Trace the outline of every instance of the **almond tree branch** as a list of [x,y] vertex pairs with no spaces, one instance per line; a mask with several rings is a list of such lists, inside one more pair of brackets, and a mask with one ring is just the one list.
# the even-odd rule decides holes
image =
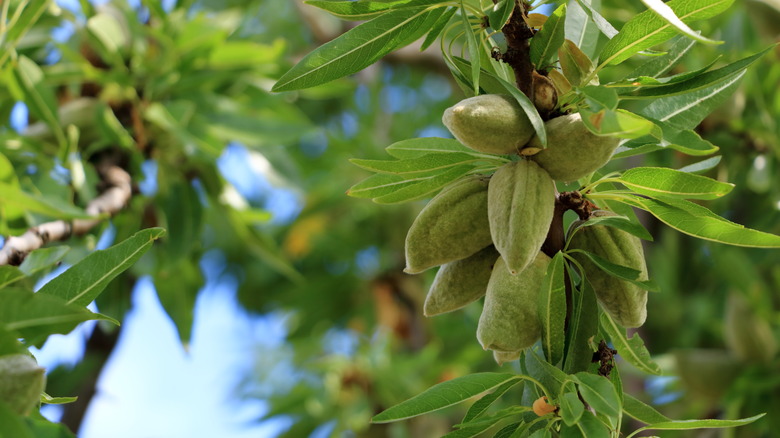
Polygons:
[[132,180],[130,174],[109,160],[98,164],[97,170],[103,182],[109,187],[87,205],[86,212],[95,218],[73,220],[72,222],[61,220],[44,223],[29,229],[20,236],[11,236],[7,238],[4,245],[0,251],[0,265],[20,265],[31,251],[37,249],[50,242],[66,240],[73,235],[82,235],[105,220],[105,214],[113,215],[121,210],[128,202],[132,194]]

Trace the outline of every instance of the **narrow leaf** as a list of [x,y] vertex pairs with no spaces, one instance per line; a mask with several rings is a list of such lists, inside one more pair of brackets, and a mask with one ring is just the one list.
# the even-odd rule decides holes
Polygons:
[[543,147],[547,147],[547,134],[545,128],[544,123],[535,106],[526,95],[517,89],[517,87],[501,78],[494,76],[504,87],[518,102],[533,126],[540,143]]
[[480,67],[481,60],[480,53],[480,48],[475,34],[468,19],[468,13],[465,7],[463,0],[461,0],[460,10],[463,28],[465,31],[471,66],[471,80],[473,88],[473,95],[475,96],[479,94]]
[[[606,44],[600,55],[600,62],[604,65],[610,65],[619,64],[638,52],[652,47],[667,40],[676,34],[676,29],[669,23],[652,11],[646,11],[637,15],[626,23],[619,33]],[[680,19],[684,23],[707,19],[719,14],[726,10],[735,0],[672,0],[666,4]]]
[[509,380],[498,387],[491,393],[484,396],[473,404],[469,409],[461,422],[462,423],[467,423],[483,415],[492,404],[502,396],[510,389],[519,383],[520,383],[520,380]]
[[723,156],[715,156],[683,167],[678,169],[678,170],[682,172],[697,173],[702,173],[712,169],[716,167],[720,162]]
[[577,0],[578,3],[588,15],[600,31],[609,39],[613,38],[618,32],[592,5],[596,1],[582,0]]
[[631,283],[650,291],[657,291],[658,287],[653,280],[640,281],[638,279],[641,274],[640,271],[621,265],[613,263],[593,253],[578,249],[568,250],[568,253],[581,253],[586,256],[601,269],[605,272],[613,276]]
[[431,137],[425,137],[423,138],[413,138],[400,141],[392,144],[385,149],[387,153],[396,158],[402,159],[415,158],[432,153],[445,153],[458,152],[475,154],[474,150],[470,149],[454,139]]
[[426,50],[429,46],[433,44],[442,33],[458,9],[453,7],[451,7],[446,9],[433,25],[427,34],[420,48],[420,52]]
[[584,412],[579,421],[571,426],[563,424],[561,428],[560,438],[610,438],[611,436],[610,431],[605,424],[600,421],[590,412]]
[[620,183],[628,187],[635,192],[653,197],[657,196],[666,197],[676,197],[690,199],[717,199],[727,194],[733,189],[734,185],[730,183],[724,183],[702,176],[666,168],[638,167],[630,169],[624,172],[619,179]]
[[23,55],[18,58],[16,67],[12,71],[15,82],[22,95],[18,97],[25,102],[31,113],[44,122],[55,136],[59,145],[64,145],[66,141],[65,135],[58,118],[56,100],[54,92],[45,82],[44,74],[40,67],[32,60]]
[[780,248],[780,236],[751,229],[727,220],[717,215],[704,207],[689,201],[674,199],[656,200],[637,197],[627,197],[618,201],[647,211],[669,226],[683,233],[702,239],[738,246],[768,248]]
[[678,37],[669,48],[663,56],[653,58],[637,67],[626,76],[628,78],[636,78],[642,76],[646,76],[655,78],[667,73],[678,64],[683,57],[694,45],[695,41],[682,37]]
[[566,425],[572,426],[577,423],[584,413],[584,406],[575,392],[566,392],[560,399],[560,415]]
[[580,372],[575,375],[583,399],[597,412],[606,416],[616,418],[619,416],[622,410],[618,395],[613,385],[607,378],[597,375],[584,372]]
[[64,299],[69,304],[86,306],[100,294],[110,281],[137,261],[151,246],[156,240],[165,234],[165,230],[161,228],[150,228],[138,232],[124,241],[105,250],[99,250],[92,253],[60,275],[51,280],[39,290],[38,295],[49,295]]
[[510,18],[514,10],[515,4],[515,0],[503,0],[502,2],[495,4],[491,10],[487,14],[489,19],[490,27],[495,30],[501,30]]
[[63,246],[55,246],[53,247],[37,249],[29,253],[19,268],[26,276],[31,276],[42,270],[46,269],[57,263],[69,252],[70,248]]
[[681,420],[655,423],[639,429],[635,431],[632,435],[644,430],[683,430],[702,429],[729,428],[743,426],[751,423],[765,416],[767,414],[761,414],[748,418],[733,420],[706,419],[704,420]]
[[637,332],[631,338],[627,338],[625,329],[621,327],[607,314],[603,313],[601,316],[601,326],[609,337],[618,353],[626,361],[641,371],[654,375],[661,375],[661,368],[652,359],[641,338]]
[[54,218],[63,219],[90,218],[82,209],[61,200],[23,192],[21,188],[8,184],[0,183],[0,205],[10,205],[23,207],[28,211],[37,213]]
[[447,185],[463,176],[474,168],[465,164],[464,166],[456,166],[443,173],[440,173],[405,186],[401,187],[394,191],[383,195],[374,197],[373,202],[380,204],[393,204],[411,201],[431,196]]
[[700,35],[700,32],[695,32],[682,21],[669,6],[660,0],[642,0],[643,3],[652,11],[682,34],[694,40],[702,43],[715,45],[724,43],[722,41],[717,41],[706,38]]
[[586,282],[581,282],[579,288],[573,289],[573,310],[568,333],[567,348],[563,371],[568,374],[572,374],[582,371],[586,371],[591,364],[593,353],[589,340],[598,333],[599,323],[598,315],[599,311],[597,300],[592,287]]
[[545,356],[550,364],[556,365],[562,359],[565,335],[564,330],[567,309],[566,302],[564,262],[564,256],[563,252],[557,252],[549,264],[541,288],[541,292],[539,296],[539,317],[542,324],[542,345]]
[[600,33],[599,29],[591,18],[589,13],[579,4],[577,0],[569,0],[567,7],[567,11],[565,23],[565,38],[571,41],[584,53],[590,57],[595,57],[598,42],[599,42]]
[[514,374],[502,373],[475,373],[440,383],[412,398],[392,407],[373,417],[372,423],[384,423],[402,420],[438,410],[463,402],[469,398],[499,386],[510,380],[517,379]]
[[311,52],[277,81],[271,90],[278,92],[307,88],[326,83],[332,80],[355,73],[372,64],[388,53],[412,42],[429,30],[429,19],[433,16],[433,12],[425,9],[403,9],[386,13],[356,27]]
[[559,48],[563,44],[565,37],[564,27],[566,12],[566,4],[564,3],[552,12],[539,32],[534,35],[530,43],[530,57],[531,61],[536,67],[539,70],[545,69],[553,60]]
[[655,129],[655,125],[650,121],[638,115],[622,109],[614,110],[603,109],[597,112],[592,112],[585,109],[579,109],[582,116],[582,120],[586,127],[592,132],[597,135],[606,135],[629,139],[641,137],[647,135]]
[[413,158],[398,160],[383,160],[349,159],[350,162],[362,168],[376,172],[401,175],[413,174],[444,170],[462,164],[485,160],[466,153],[455,152],[453,153],[434,153],[423,155]]
[[650,406],[635,398],[629,394],[625,393],[623,395],[624,399],[623,412],[629,416],[637,420],[646,424],[661,423],[671,421],[671,420]]
[[638,113],[649,118],[669,123],[669,125],[681,130],[688,130],[693,129],[699,125],[703,119],[715,109],[723,104],[738,86],[740,80],[744,75],[746,71],[741,71],[713,86],[690,93],[658,98]]
[[407,0],[385,1],[362,1],[358,2],[352,1],[306,0],[306,4],[317,7],[326,11],[339,18],[351,20],[367,20],[392,10],[411,8],[426,6],[442,3],[441,0]]

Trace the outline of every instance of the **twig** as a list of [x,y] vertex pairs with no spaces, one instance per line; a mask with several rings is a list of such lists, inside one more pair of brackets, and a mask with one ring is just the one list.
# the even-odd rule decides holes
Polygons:
[[7,238],[4,245],[0,251],[0,265],[20,265],[31,251],[40,248],[49,242],[66,240],[72,235],[82,235],[105,220],[104,213],[112,215],[120,211],[129,200],[132,194],[132,178],[125,170],[108,161],[100,164],[97,168],[103,182],[109,186],[103,193],[89,203],[86,208],[86,213],[95,218],[83,219],[76,219],[71,222],[61,220],[44,223],[29,229],[20,236],[12,236]]

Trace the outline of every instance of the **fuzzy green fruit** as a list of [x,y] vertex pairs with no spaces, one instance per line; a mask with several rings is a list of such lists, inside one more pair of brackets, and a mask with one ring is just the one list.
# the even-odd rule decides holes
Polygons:
[[507,95],[488,94],[468,98],[445,110],[442,120],[444,124],[455,137],[459,141],[464,145],[477,151],[492,154],[510,154],[515,153],[527,143],[535,133],[534,129],[525,113],[514,98]]
[[0,356],[0,399],[19,415],[29,415],[39,402],[41,394],[44,390],[46,381],[44,368],[39,367],[35,360],[30,356],[22,354]]
[[516,274],[524,269],[536,256],[546,238],[553,218],[555,198],[555,185],[549,175],[534,162],[527,159],[507,164],[498,169],[490,180],[488,192],[488,215],[492,239],[497,249],[502,256],[510,273]]
[[418,273],[433,267],[471,256],[491,244],[491,238],[487,215],[487,198],[488,180],[479,176],[470,176],[451,185],[434,197],[422,210],[413,223],[408,232],[405,245],[406,263],[405,273]]
[[490,278],[493,266],[499,255],[492,245],[467,258],[444,264],[438,271],[424,303],[424,316],[432,316],[457,310],[475,301],[485,295],[488,282]]
[[542,150],[529,157],[541,166],[554,180],[563,181],[575,181],[599,169],[608,162],[619,143],[619,138],[604,136],[598,136],[590,132],[583,123],[579,112],[551,119],[545,123],[548,139],[547,148],[543,149],[538,137],[532,138],[528,145],[527,149],[534,150]]
[[543,253],[537,251],[536,257],[528,267],[517,275],[511,275],[501,256],[495,263],[488,286],[484,305],[477,328],[477,338],[483,348],[507,353],[520,351],[533,345],[541,336],[541,324],[537,311],[539,291],[547,269],[551,259]]
[[[616,322],[625,327],[640,327],[646,318],[647,291],[637,285],[613,276],[602,270],[586,256],[580,253],[571,254],[583,267],[585,274],[602,306]],[[594,225],[581,228],[571,237],[569,249],[580,249],[597,255],[615,264],[626,266],[641,272],[638,280],[643,281],[649,280],[642,245],[639,238],[622,230],[604,225]],[[591,216],[614,216],[614,213],[607,211],[595,211]],[[583,221],[573,223],[570,232],[576,230]]]

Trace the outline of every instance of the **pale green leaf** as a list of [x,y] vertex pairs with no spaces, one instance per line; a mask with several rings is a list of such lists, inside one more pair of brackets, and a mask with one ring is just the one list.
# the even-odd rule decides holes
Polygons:
[[53,397],[48,394],[44,392],[41,396],[41,403],[50,404],[65,404],[74,402],[79,398],[74,396],[72,397]]
[[639,66],[630,72],[626,77],[633,78],[644,76],[656,78],[665,74],[675,67],[685,55],[694,45],[695,41],[682,37],[677,37],[673,42],[664,55],[659,57],[654,57]]
[[28,211],[59,219],[65,219],[90,218],[83,210],[60,199],[31,194],[24,192],[18,187],[3,183],[0,183],[0,205],[11,205],[25,208]]
[[542,282],[539,297],[538,306],[539,318],[542,323],[542,348],[549,363],[556,365],[563,357],[565,334],[564,327],[567,313],[565,279],[564,256],[563,252],[557,252],[549,264]]
[[306,0],[306,4],[320,8],[339,18],[351,20],[365,20],[370,19],[393,10],[426,6],[444,3],[440,0],[406,0],[384,1],[340,1],[318,0]]
[[627,393],[623,393],[624,399],[623,412],[629,416],[645,424],[662,423],[672,420],[660,413],[652,407],[646,404]]
[[708,115],[716,108],[723,104],[735,90],[745,73],[743,70],[712,86],[690,93],[658,98],[638,113],[648,118],[666,122],[671,126],[680,130],[692,130]]
[[460,10],[462,25],[465,33],[471,66],[471,79],[473,90],[473,96],[479,95],[480,67],[481,60],[480,53],[480,45],[468,19],[468,14],[463,0],[461,0]]
[[421,138],[413,138],[400,141],[392,144],[385,149],[387,153],[396,158],[403,159],[415,158],[432,153],[445,153],[458,152],[475,154],[475,151],[463,145],[456,140],[452,139],[432,137],[425,137]]
[[287,91],[312,87],[355,73],[372,64],[390,52],[412,42],[424,34],[441,14],[421,8],[413,8],[388,12],[356,27],[311,52],[280,78],[273,87],[273,91]]
[[503,0],[494,5],[487,14],[488,15],[490,27],[495,30],[501,30],[511,16],[515,6],[515,0]]
[[552,12],[540,30],[532,38],[530,44],[530,60],[539,71],[545,69],[554,59],[565,38],[564,28],[566,12],[566,4],[564,3]]
[[647,119],[623,109],[614,110],[603,109],[597,112],[593,112],[585,109],[580,109],[582,120],[586,127],[592,132],[597,135],[605,135],[631,139],[641,137],[649,134],[655,129],[655,124]]
[[[584,80],[593,72],[594,68],[590,58],[572,41],[566,39],[558,51],[558,55],[561,68],[566,79],[570,82],[572,86],[577,87],[584,85]],[[598,83],[597,78],[594,82]]]
[[622,358],[641,371],[654,375],[661,375],[661,368],[652,359],[641,338],[638,333],[634,334],[631,338],[627,338],[625,329],[619,326],[606,312],[601,315],[601,326],[610,338],[614,347]]
[[451,7],[445,10],[427,34],[420,48],[421,52],[430,47],[442,33],[452,18],[458,10],[457,8]]
[[[598,27],[590,17],[591,13],[583,8],[577,0],[569,0],[567,7],[567,11],[565,23],[565,38],[573,42],[584,53],[589,57],[594,57],[596,53],[597,45],[600,35],[600,31]],[[591,7],[598,6],[600,0],[591,2]]]
[[696,41],[707,44],[721,44],[724,42],[714,40],[701,36],[699,32],[694,31],[681,20],[670,7],[660,0],[642,0],[643,3],[652,11],[682,34]]
[[679,231],[698,238],[738,246],[768,248],[780,248],[780,236],[751,229],[727,220],[717,215],[704,207],[689,201],[677,199],[656,200],[638,197],[627,197],[619,199],[619,201],[647,211],[652,214],[662,222]]
[[[635,16],[625,24],[618,34],[613,37],[600,52],[600,61],[602,65],[619,64],[638,52],[648,49],[673,37],[678,32],[672,25],[652,11],[646,11]],[[707,19],[719,14],[726,10],[735,0],[672,0],[666,4],[680,19],[684,23]]]
[[110,281],[137,261],[151,246],[156,240],[165,234],[165,230],[161,228],[150,228],[138,232],[124,241],[105,250],[99,250],[92,253],[60,275],[51,280],[38,291],[37,295],[49,295],[63,299],[69,304],[86,306],[100,294]]
[[393,192],[374,197],[373,201],[379,204],[393,204],[406,202],[432,196],[445,186],[465,175],[474,168],[472,165],[454,166],[445,172],[426,177],[422,177],[415,181],[407,180],[413,183],[401,187],[397,187]]
[[598,11],[595,6],[600,7],[600,1],[594,0],[576,0],[600,31],[609,39],[613,38],[618,32]]
[[32,60],[23,55],[18,58],[16,66],[12,71],[15,83],[22,95],[18,97],[25,102],[32,114],[45,123],[54,134],[58,144],[63,146],[66,142],[65,135],[58,118],[56,98],[53,90],[45,82],[44,74],[40,67]]
[[659,196],[664,197],[676,197],[690,199],[717,199],[729,193],[734,188],[734,184],[721,182],[702,176],[667,168],[639,167],[627,170],[619,177],[619,182],[635,192],[653,197]]
[[622,408],[618,395],[612,383],[606,378],[602,376],[584,372],[580,372],[574,375],[579,386],[580,393],[585,401],[598,413],[609,417],[616,418],[620,415]]
[[700,173],[705,172],[714,168],[719,164],[722,158],[721,156],[715,156],[683,167],[677,170],[683,172],[696,173]]
[[701,420],[676,420],[651,424],[645,427],[638,429],[628,436],[628,438],[642,431],[649,430],[685,430],[702,429],[729,428],[743,426],[751,423],[765,416],[767,414],[760,414],[748,418],[733,420],[707,419]]
[[362,168],[375,172],[402,175],[425,173],[436,171],[443,171],[455,166],[480,161],[485,161],[485,158],[476,157],[472,154],[457,152],[451,153],[432,153],[412,158],[397,160],[383,160],[351,159],[348,161]]
[[471,374],[440,383],[417,395],[380,413],[372,418],[372,423],[384,423],[402,420],[438,410],[460,403],[474,396],[495,388],[518,377],[513,374],[503,373],[485,373]]

